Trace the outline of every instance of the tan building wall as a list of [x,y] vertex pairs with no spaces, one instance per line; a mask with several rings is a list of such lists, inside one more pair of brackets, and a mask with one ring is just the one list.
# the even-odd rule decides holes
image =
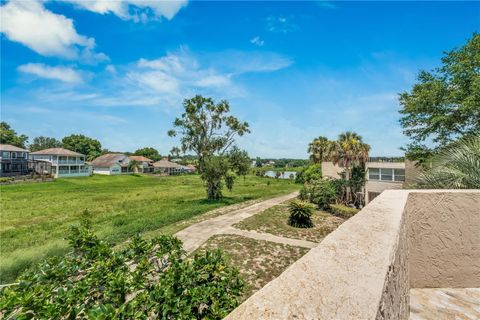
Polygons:
[[321,163],[322,173],[322,177],[327,178],[332,178],[337,179],[341,177],[340,174],[343,170],[342,168],[337,165],[335,165],[331,162],[329,162],[325,161]]
[[391,190],[402,189],[405,183],[401,182],[389,181],[369,180],[369,168],[375,168],[398,169],[405,169],[405,176],[406,174],[406,168],[404,162],[367,162],[366,167],[365,197],[365,204],[367,204],[373,199],[372,194],[379,194],[386,190]]
[[429,287],[480,287],[480,192],[459,191],[454,193],[450,192],[440,192],[427,194],[423,193],[410,193],[406,209],[408,214],[408,237],[410,252],[409,262],[410,266],[410,283],[412,288]]

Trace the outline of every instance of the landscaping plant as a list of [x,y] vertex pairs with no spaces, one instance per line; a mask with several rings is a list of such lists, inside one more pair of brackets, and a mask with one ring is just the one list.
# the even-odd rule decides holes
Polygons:
[[300,192],[300,196],[302,200],[307,200],[317,205],[320,209],[324,210],[328,210],[331,203],[336,203],[337,197],[337,191],[332,181],[328,180],[318,180],[311,183],[306,183]]
[[330,208],[331,213],[342,218],[347,219],[353,216],[361,210],[354,208],[346,206],[342,204],[332,204],[331,203]]
[[298,200],[293,200],[288,204],[290,214],[288,223],[292,226],[300,228],[308,228],[313,227],[313,222],[311,217],[315,209],[313,205],[307,202]]
[[91,232],[88,220],[84,220],[79,227],[72,227],[69,239],[72,251],[63,257],[50,258],[33,269],[22,274],[14,284],[3,288],[0,292],[0,317],[7,319],[13,318],[24,319],[148,319],[221,319],[237,306],[244,286],[236,269],[229,267],[220,251],[210,251],[194,256],[191,260],[187,260],[180,241],[172,236],[161,236],[148,241],[136,236],[123,250],[114,250],[107,242],[100,240]]

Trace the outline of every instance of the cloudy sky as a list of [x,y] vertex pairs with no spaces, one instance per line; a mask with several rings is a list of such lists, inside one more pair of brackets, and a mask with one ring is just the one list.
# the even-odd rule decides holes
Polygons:
[[419,69],[430,69],[438,65],[443,52],[463,44],[480,26],[480,3],[476,2],[302,2],[235,2],[108,0],[24,1],[1,1],[1,119],[31,138],[42,135],[59,138],[72,133],[81,133],[99,139],[103,146],[112,150],[133,151],[139,147],[154,146],[165,155],[177,142],[166,134],[176,116],[182,112],[182,99],[198,94],[229,100],[234,114],[251,125],[252,133],[238,140],[239,146],[248,150],[251,156],[305,158],[307,143],[319,134],[334,139],[341,131],[356,130],[372,148],[371,155],[401,156],[399,148],[406,143],[398,123],[398,93],[410,89]]

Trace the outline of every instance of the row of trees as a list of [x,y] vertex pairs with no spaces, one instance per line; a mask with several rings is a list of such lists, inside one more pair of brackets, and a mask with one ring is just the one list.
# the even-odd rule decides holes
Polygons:
[[[5,144],[9,144],[23,148],[28,148],[31,152],[52,148],[63,148],[78,152],[86,155],[87,160],[92,160],[101,155],[109,152],[109,150],[103,148],[99,140],[80,134],[73,134],[65,137],[60,140],[53,137],[49,137],[41,136],[33,138],[32,142],[28,144],[28,136],[22,134],[18,134],[7,122],[0,122],[0,143]],[[147,147],[136,150],[135,152],[131,153],[126,152],[127,154],[144,156],[153,160],[156,161],[161,159],[161,154],[154,148],[150,147]]]

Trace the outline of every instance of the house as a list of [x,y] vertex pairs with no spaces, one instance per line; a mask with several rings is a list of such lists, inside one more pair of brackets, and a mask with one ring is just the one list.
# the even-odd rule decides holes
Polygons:
[[142,156],[129,156],[130,161],[135,161],[139,163],[139,164],[136,169],[135,167],[136,172],[143,173],[153,173],[154,171],[154,167],[153,165],[154,161],[146,157]]
[[186,167],[186,171],[189,173],[193,173],[197,171],[197,167],[196,166],[192,164],[188,164],[188,165],[184,167]]
[[130,158],[126,155],[123,154],[109,153],[96,158],[92,162],[93,169],[93,173],[98,174],[108,175],[131,174],[135,172],[129,168]]
[[171,175],[179,174],[182,170],[182,166],[176,163],[168,161],[166,158],[163,159],[154,163],[153,164],[154,168],[154,172],[158,173],[162,173],[166,174]]
[[28,174],[33,172],[29,166],[29,150],[28,150],[11,145],[7,144],[0,144],[0,159],[1,165],[0,172],[0,176],[3,177],[22,175]]
[[86,155],[63,148],[50,148],[47,149],[31,152],[29,156],[31,160],[42,162],[47,162],[51,164],[51,174],[56,178],[87,176],[92,175],[92,169],[85,161]]

